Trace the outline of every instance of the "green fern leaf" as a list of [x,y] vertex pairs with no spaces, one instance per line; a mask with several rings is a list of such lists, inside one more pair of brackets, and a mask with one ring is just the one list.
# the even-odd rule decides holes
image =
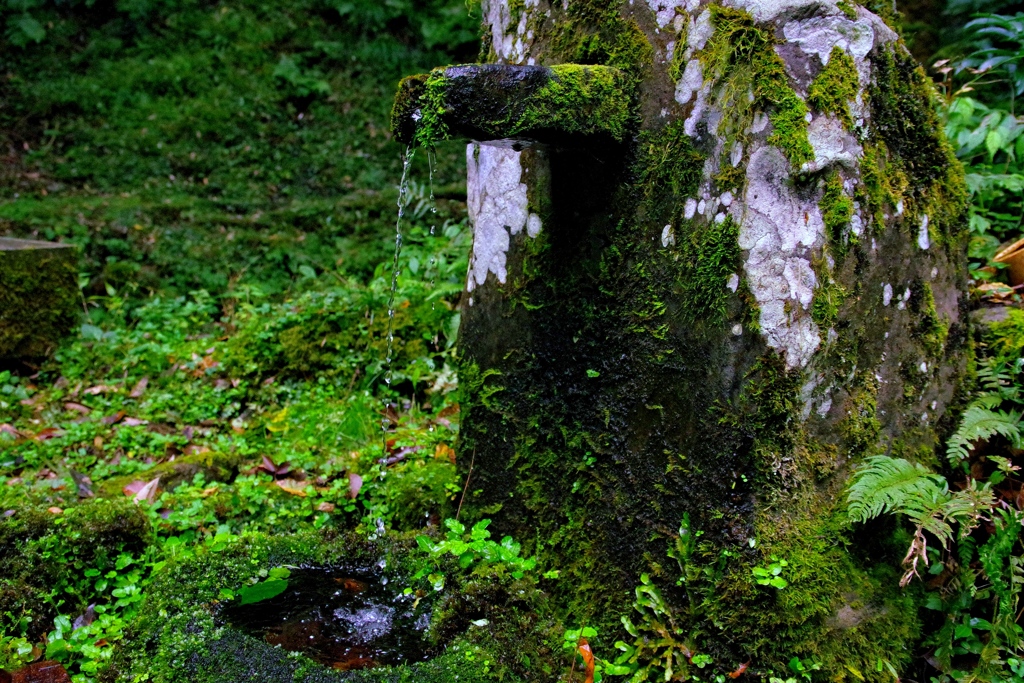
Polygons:
[[994,411],[976,404],[969,407],[965,412],[958,430],[949,440],[947,447],[947,457],[953,462],[967,460],[972,443],[988,439],[998,434],[1004,436],[1016,447],[1021,446],[1021,436],[1019,425],[1021,414],[1014,411]]
[[853,522],[863,522],[886,513],[898,513],[906,515],[916,521],[930,518],[949,498],[948,489],[944,478],[920,465],[911,463],[904,459],[880,455],[867,458],[854,474],[848,493],[848,515]]

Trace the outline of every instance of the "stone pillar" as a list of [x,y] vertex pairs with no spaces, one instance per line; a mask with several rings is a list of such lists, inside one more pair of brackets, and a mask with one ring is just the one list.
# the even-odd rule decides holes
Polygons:
[[[562,574],[553,590],[572,618],[615,634],[623,613],[634,621],[647,658],[673,653],[677,674],[691,666],[687,652],[707,652],[722,669],[750,660],[753,671],[783,673],[791,657],[813,658],[829,679],[884,679],[876,664],[907,665],[918,630],[918,617],[897,585],[903,543],[889,526],[864,533],[848,524],[843,507],[847,477],[864,456],[883,453],[932,462],[956,401],[967,361],[965,193],[961,173],[939,129],[930,83],[885,21],[848,0],[626,0],[484,0],[485,48],[493,64],[554,66],[556,82],[572,63],[618,69],[630,111],[625,133],[559,145],[558,129],[571,133],[594,109],[564,97],[541,133],[502,119],[474,127],[518,140],[545,137],[546,152],[470,144],[469,202],[475,240],[460,333],[462,414],[459,466],[472,477],[463,513],[494,519],[494,528],[517,536]],[[441,72],[434,72],[420,114],[435,121],[456,111]],[[643,573],[665,601],[639,618],[629,607]],[[547,204],[530,198],[531,177],[550,187]],[[758,583],[754,569],[774,569],[784,581]]]

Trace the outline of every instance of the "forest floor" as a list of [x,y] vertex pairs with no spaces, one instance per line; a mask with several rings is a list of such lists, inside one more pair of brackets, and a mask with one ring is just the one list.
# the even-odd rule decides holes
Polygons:
[[[400,533],[440,526],[473,491],[456,473],[454,446],[460,423],[453,358],[470,237],[466,224],[463,147],[440,144],[433,165],[421,151],[413,161],[397,290],[391,384],[386,383],[388,310],[403,151],[388,133],[389,108],[399,78],[438,65],[476,60],[478,22],[461,1],[243,0],[233,5],[145,1],[24,2],[30,13],[7,13],[0,72],[0,235],[69,242],[80,246],[83,324],[46,363],[0,369],[0,670],[44,659],[58,659],[78,683],[92,682],[116,649],[161,570],[171,561],[220,551],[228,542],[256,531],[282,537],[306,530],[375,532],[378,522]],[[1013,620],[1023,580],[1021,542],[988,524],[965,530],[965,543],[940,553],[937,545],[920,609],[933,615],[920,659],[931,665],[946,656],[941,682],[992,666],[1024,681],[1024,632]],[[957,93],[944,72],[947,133],[967,167],[973,203],[971,258],[976,300],[1021,304],[990,257],[1020,230],[1024,126],[995,86]],[[978,387],[944,473],[954,490],[971,482],[996,490],[999,505],[1022,516],[1024,484],[1012,466],[1024,443],[1018,427],[1024,406],[1024,314],[1016,313],[978,341]],[[141,512],[149,529],[141,546],[108,538],[122,505]],[[568,666],[578,638],[593,630],[565,631]],[[992,592],[1004,571],[1012,579],[1005,595]]]
[[[452,515],[461,491],[452,448],[458,429],[455,374],[451,364],[467,250],[462,147],[441,145],[431,165],[422,151],[413,159],[395,309],[392,382],[384,385],[388,309],[402,151],[388,133],[390,102],[400,77],[440,64],[475,59],[477,23],[459,2],[359,4],[299,2],[207,6],[188,2],[161,8],[161,22],[152,22],[150,6],[41,8],[31,18],[43,34],[5,51],[2,83],[4,148],[0,234],[70,242],[82,247],[80,284],[86,320],[49,362],[0,371],[0,516],[6,519],[27,510],[47,510],[59,530],[75,507],[87,514],[97,499],[140,500],[155,529],[146,550],[118,561],[110,576],[97,580],[90,550],[58,547],[45,557],[65,567],[48,585],[16,584],[18,549],[0,532],[0,670],[45,657],[62,660],[76,681],[90,680],[131,618],[155,568],[204,544],[258,530],[279,533],[328,527],[418,529]],[[59,617],[72,621],[88,612],[95,605],[88,628],[61,631]],[[382,418],[391,420],[384,442]]]

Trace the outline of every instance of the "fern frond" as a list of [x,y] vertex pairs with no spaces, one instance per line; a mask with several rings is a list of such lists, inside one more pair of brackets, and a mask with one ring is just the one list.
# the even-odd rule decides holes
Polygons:
[[904,459],[881,455],[867,458],[854,474],[848,492],[848,515],[853,522],[863,522],[888,512],[905,514],[917,523],[931,518],[938,509],[949,500],[948,488],[942,476],[931,472],[919,464],[913,464]]
[[959,537],[963,538],[975,527],[983,516],[990,514],[996,502],[990,487],[986,484],[979,487],[976,480],[972,479],[968,488],[954,492],[949,498],[934,508],[927,517],[911,518],[914,522],[937,537],[944,548],[953,540],[952,522],[959,526]]
[[994,411],[978,405],[972,405],[965,411],[959,429],[949,440],[947,447],[947,457],[953,462],[968,459],[970,448],[974,442],[991,438],[998,434],[1007,438],[1016,447],[1020,447],[1021,439],[1019,424],[1022,415],[1015,411]]

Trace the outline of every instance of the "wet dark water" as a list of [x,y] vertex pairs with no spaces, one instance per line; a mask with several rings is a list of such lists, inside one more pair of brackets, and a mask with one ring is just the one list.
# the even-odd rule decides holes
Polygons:
[[288,588],[278,596],[261,602],[246,605],[228,604],[220,615],[235,628],[288,650],[301,652],[317,662],[339,670],[348,670],[421,661],[430,658],[425,637],[430,615],[430,605],[415,594],[403,595],[401,586],[388,585],[386,578],[371,573],[318,569],[293,569],[288,579]]

